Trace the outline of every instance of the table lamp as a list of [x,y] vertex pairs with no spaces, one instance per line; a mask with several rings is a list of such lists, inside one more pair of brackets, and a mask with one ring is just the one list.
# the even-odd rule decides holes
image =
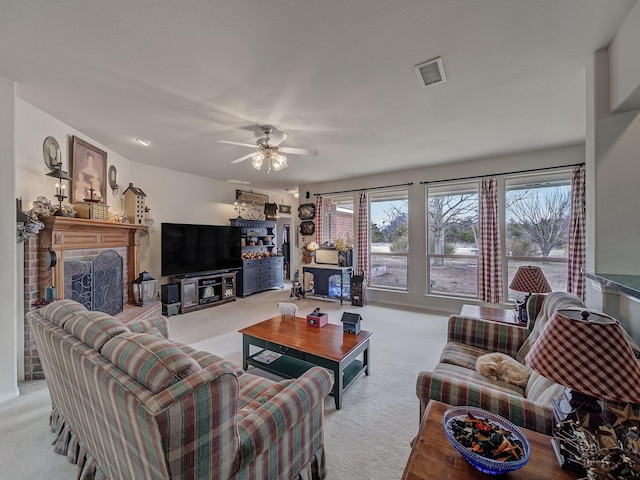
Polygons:
[[[590,420],[591,427],[594,423],[602,424],[606,411],[600,415],[603,410],[598,401],[602,398],[606,401],[640,403],[640,365],[633,352],[618,321],[601,313],[567,309],[559,309],[545,326],[526,357],[526,364],[543,376],[567,388],[563,398],[553,401],[556,420],[561,422],[570,415],[581,422]],[[559,446],[556,438],[554,444],[560,461],[564,467],[572,450],[566,446]],[[586,420],[587,412],[591,418]]]
[[518,320],[523,323],[528,322],[528,317],[526,308],[527,302],[532,293],[547,293],[552,291],[552,290],[541,268],[537,266],[520,266],[516,272],[508,288],[513,290],[527,293],[522,302],[516,302],[516,306],[518,310]]

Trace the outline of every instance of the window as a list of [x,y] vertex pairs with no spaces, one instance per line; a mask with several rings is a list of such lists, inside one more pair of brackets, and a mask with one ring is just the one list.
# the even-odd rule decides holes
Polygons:
[[479,186],[477,182],[454,185],[428,187],[427,192],[427,289],[429,293],[447,294],[474,297],[478,297],[478,210]]
[[371,222],[369,236],[370,258],[370,270],[371,286],[391,290],[407,290],[408,226],[408,190],[406,188],[399,190],[369,193],[369,214]]
[[344,195],[342,196],[325,196],[322,200],[322,243],[334,244],[337,237],[344,239],[350,238],[352,241],[354,237],[354,206],[353,195]]
[[[533,265],[541,267],[553,291],[566,291],[567,283],[567,246],[571,204],[570,172],[560,172],[559,173],[534,176],[507,178],[505,182],[505,234],[506,248],[505,256],[508,273],[507,288],[518,267],[524,265]],[[508,300],[521,299],[527,293],[508,290]]]
[[[571,204],[571,172],[559,169],[555,171],[524,175],[506,175],[498,179],[502,249],[503,281],[505,292],[505,301],[521,300],[527,292],[513,291],[507,288],[519,266],[534,265],[541,267],[553,291],[567,291],[567,246]],[[479,203],[479,181],[470,181],[462,183],[440,184],[426,187],[427,227],[427,293],[473,298],[479,297],[478,282],[479,248],[478,227]]]

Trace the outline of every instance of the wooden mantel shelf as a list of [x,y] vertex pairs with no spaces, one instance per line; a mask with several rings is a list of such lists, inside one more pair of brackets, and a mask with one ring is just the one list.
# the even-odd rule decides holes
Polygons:
[[[119,223],[59,216],[48,216],[40,219],[45,225],[44,229],[40,231],[38,236],[39,264],[39,284],[40,296],[44,297],[44,287],[50,280],[52,286],[56,287],[58,298],[64,298],[64,260],[65,252],[69,250],[88,249],[104,249],[118,247],[127,247],[127,282],[129,293],[129,299],[133,299],[131,282],[137,277],[140,271],[140,258],[139,253],[140,237],[142,233],[147,231],[147,225]],[[46,261],[48,248],[54,251],[57,257],[57,263],[51,270],[51,276]]]

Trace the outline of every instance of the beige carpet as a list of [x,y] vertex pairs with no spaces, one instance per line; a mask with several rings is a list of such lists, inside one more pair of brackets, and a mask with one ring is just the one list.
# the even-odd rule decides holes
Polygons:
[[[321,300],[308,299],[297,301],[300,317],[318,307],[329,314],[330,323],[340,324],[341,311],[353,311],[362,314],[364,329],[372,332],[370,376],[361,376],[344,394],[342,410],[336,410],[332,396],[325,399],[325,442],[329,480],[391,480],[401,478],[410,450],[410,442],[418,429],[418,401],[415,394],[416,375],[421,370],[430,370],[436,365],[446,337],[446,317],[369,305],[362,308]],[[75,477],[75,468],[62,457],[53,453],[50,443],[52,436],[48,431],[49,397],[44,381],[21,383],[22,396],[0,406],[0,479],[28,479],[69,480]],[[288,300],[289,290],[263,292],[229,304],[169,318],[171,338],[200,349],[210,351],[241,365],[242,341],[238,329],[278,314],[276,303]],[[250,367],[250,372],[260,372]]]

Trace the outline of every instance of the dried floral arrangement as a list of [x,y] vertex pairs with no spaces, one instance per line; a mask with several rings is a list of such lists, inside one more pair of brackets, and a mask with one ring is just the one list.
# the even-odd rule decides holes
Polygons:
[[465,416],[457,417],[451,420],[451,426],[454,438],[462,445],[477,454],[489,459],[501,461],[501,462],[519,460],[524,454],[524,448],[521,442],[501,426],[493,423],[486,419],[476,418],[470,412]]
[[608,409],[617,417],[613,425],[605,424],[594,429],[589,426],[589,414],[581,422],[571,419],[563,420],[556,428],[555,435],[561,442],[562,448],[569,456],[573,462],[581,465],[586,473],[586,480],[633,480],[640,479],[640,415],[636,415],[629,404],[623,410],[612,408]]
[[345,252],[353,249],[354,243],[353,237],[349,232],[343,237],[338,235],[334,240],[334,244],[336,248],[339,252]]

